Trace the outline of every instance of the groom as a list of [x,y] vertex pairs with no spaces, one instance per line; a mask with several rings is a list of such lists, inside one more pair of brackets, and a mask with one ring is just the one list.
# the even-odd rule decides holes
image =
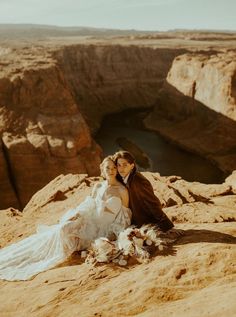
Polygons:
[[132,223],[139,227],[144,224],[151,223],[155,223],[159,227],[162,232],[165,232],[171,235],[178,236],[183,234],[182,230],[175,229],[173,224],[171,221],[163,211],[159,199],[155,195],[151,183],[139,172],[137,170],[134,157],[129,152],[125,151],[120,151],[115,153],[113,157],[119,173],[117,177],[119,180],[125,184],[129,192],[129,206],[132,212]]

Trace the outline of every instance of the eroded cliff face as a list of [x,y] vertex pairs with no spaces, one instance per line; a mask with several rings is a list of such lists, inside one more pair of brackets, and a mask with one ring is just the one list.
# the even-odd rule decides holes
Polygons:
[[66,47],[62,50],[56,52],[55,56],[58,60],[59,66],[63,71],[63,73],[73,95],[92,131],[95,132],[99,127],[104,115],[117,112],[131,108],[140,108],[151,107],[155,102],[159,94],[159,90],[163,85],[174,58],[186,51],[182,49],[155,49],[146,47],[113,45],[73,45],[75,46]]
[[235,52],[232,51],[228,52],[212,52],[190,53],[179,56],[174,60],[167,77],[167,82],[173,86],[186,96],[193,98],[213,110],[224,115],[225,116],[236,121],[236,56]]
[[236,85],[235,81],[236,75],[236,55],[234,51],[229,49],[214,50],[210,49],[198,51],[187,52],[183,49],[173,49],[161,48],[155,49],[147,47],[112,45],[90,45],[86,46],[77,45],[58,51],[55,55],[73,94],[93,133],[97,130],[104,115],[130,108],[149,107],[155,105],[154,110],[145,121],[146,127],[152,130],[157,131],[180,147],[207,158],[217,165],[224,172],[229,173],[236,168]]
[[236,92],[235,80],[236,72],[236,55],[234,51],[224,52],[210,52],[206,51],[199,53],[189,53],[176,57],[168,73],[166,82],[161,90],[153,111],[145,120],[145,126],[150,129],[159,132],[166,138],[183,148],[207,158],[217,165],[224,173],[229,173],[236,169],[236,100],[235,96]]
[[72,96],[61,71],[53,61],[45,66],[25,69],[18,75],[10,75],[0,79],[1,106],[0,111],[0,132],[2,143],[0,154],[1,164],[0,173],[0,208],[15,206],[20,208],[25,205],[33,194],[57,175],[70,172],[86,173],[90,175],[95,175],[99,173],[98,165],[101,159],[101,150],[91,137],[89,129]]

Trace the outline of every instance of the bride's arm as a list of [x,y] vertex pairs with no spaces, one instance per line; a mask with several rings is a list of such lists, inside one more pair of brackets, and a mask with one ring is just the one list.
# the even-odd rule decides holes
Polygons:
[[97,191],[100,186],[100,183],[96,183],[93,187],[92,189],[91,196],[92,198],[96,198],[97,194]]

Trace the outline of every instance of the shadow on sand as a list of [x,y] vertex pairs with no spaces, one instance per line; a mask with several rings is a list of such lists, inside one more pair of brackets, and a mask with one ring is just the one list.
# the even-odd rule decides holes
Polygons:
[[189,229],[191,230],[186,230],[184,236],[180,237],[175,243],[175,245],[182,245],[190,243],[200,243],[204,242],[211,243],[219,243],[232,244],[236,244],[236,237],[232,236],[232,235],[219,232],[210,230],[202,229]]

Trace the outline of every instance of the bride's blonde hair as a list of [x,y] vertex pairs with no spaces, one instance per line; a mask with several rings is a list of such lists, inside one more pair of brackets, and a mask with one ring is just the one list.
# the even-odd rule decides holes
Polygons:
[[101,175],[105,180],[104,167],[104,166],[106,162],[111,161],[114,165],[116,168],[115,160],[114,162],[113,156],[109,155],[110,156],[105,157],[101,163],[100,166]]

